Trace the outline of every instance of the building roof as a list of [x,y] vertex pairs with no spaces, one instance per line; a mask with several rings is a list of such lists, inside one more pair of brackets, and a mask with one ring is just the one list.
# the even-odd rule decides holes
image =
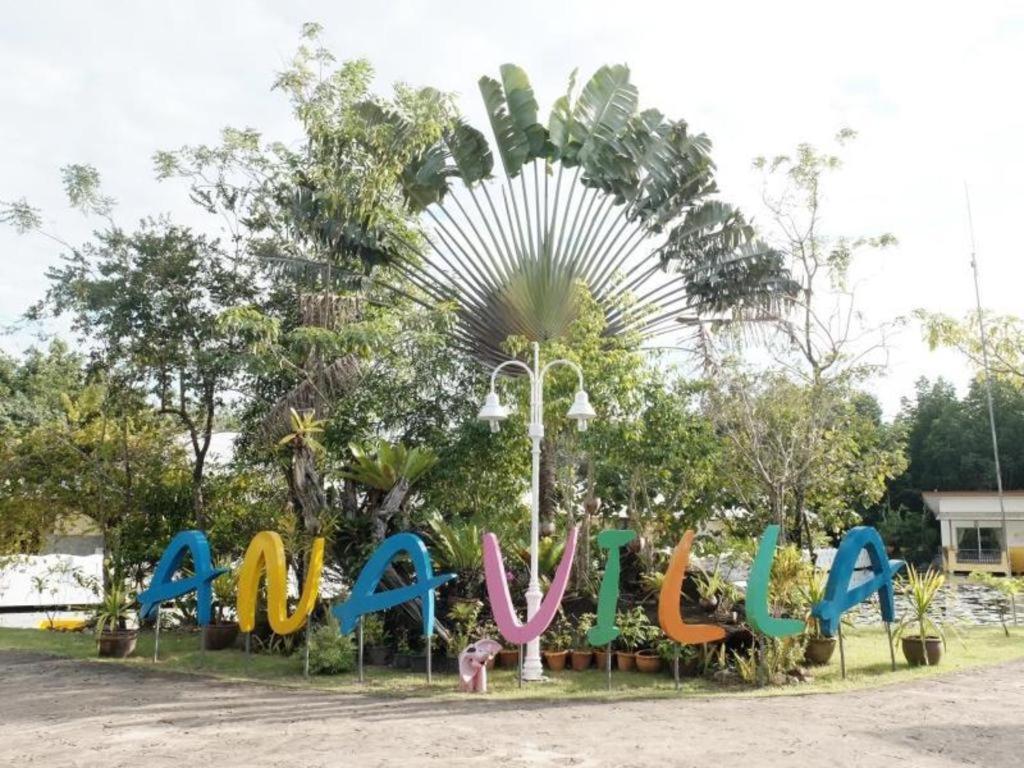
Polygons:
[[[934,491],[921,494],[925,504],[938,520],[1000,520],[1002,516],[998,494],[994,491]],[[1024,521],[1024,490],[1004,491],[1004,504],[1007,520]]]

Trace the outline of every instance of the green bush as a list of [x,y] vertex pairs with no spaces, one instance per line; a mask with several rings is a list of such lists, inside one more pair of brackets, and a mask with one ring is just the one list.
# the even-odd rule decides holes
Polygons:
[[338,674],[351,671],[355,665],[355,651],[351,635],[340,635],[338,623],[333,619],[326,624],[315,628],[311,634],[309,653],[309,666],[311,674]]

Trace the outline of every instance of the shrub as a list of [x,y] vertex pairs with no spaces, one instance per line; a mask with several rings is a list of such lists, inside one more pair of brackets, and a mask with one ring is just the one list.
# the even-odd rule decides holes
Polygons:
[[332,618],[328,623],[315,628],[311,634],[309,652],[309,664],[310,672],[314,674],[338,674],[350,671],[355,667],[355,649],[350,635],[340,635],[338,622]]

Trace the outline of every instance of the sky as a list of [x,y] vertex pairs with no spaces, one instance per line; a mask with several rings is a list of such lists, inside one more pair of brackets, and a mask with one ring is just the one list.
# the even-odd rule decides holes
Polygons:
[[[800,141],[826,146],[842,126],[858,132],[827,192],[824,227],[834,234],[896,234],[900,247],[866,257],[853,271],[859,306],[869,322],[882,322],[920,308],[962,315],[974,307],[964,183],[969,184],[983,299],[992,312],[1018,313],[1022,255],[1017,229],[1024,202],[1024,98],[1024,4],[1009,2],[728,2],[460,2],[208,2],[142,3],[108,1],[100,5],[68,2],[6,3],[0,25],[0,201],[24,197],[43,211],[44,228],[71,242],[83,242],[97,225],[66,207],[58,169],[68,163],[92,163],[102,174],[104,190],[119,201],[115,216],[123,224],[160,212],[202,228],[210,225],[177,182],[156,182],[151,161],[155,150],[216,141],[223,126],[258,128],[268,139],[296,142],[299,134],[285,97],[269,86],[294,53],[303,21],[320,21],[325,45],[340,59],[367,57],[376,68],[378,92],[399,81],[454,91],[471,122],[484,124],[476,80],[507,61],[527,70],[543,111],[565,90],[569,73],[578,66],[583,79],[603,63],[627,63],[644,107],[653,106],[711,136],[722,196],[760,218],[760,180],[751,158],[791,151]],[[9,326],[46,290],[45,268],[60,261],[60,249],[41,235],[22,235],[0,228],[0,326]],[[963,389],[972,373],[953,351],[929,351],[913,322],[889,341],[889,370],[870,384],[890,416],[920,376],[945,376]],[[17,353],[35,341],[36,332],[65,330],[59,322],[41,329],[24,326],[0,336],[0,348]]]

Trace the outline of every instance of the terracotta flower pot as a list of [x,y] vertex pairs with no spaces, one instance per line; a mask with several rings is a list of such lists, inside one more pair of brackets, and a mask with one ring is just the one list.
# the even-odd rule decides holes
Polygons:
[[808,639],[804,654],[806,662],[812,665],[824,665],[829,662],[835,650],[837,643],[836,637],[814,637]]
[[593,659],[593,651],[588,650],[582,651],[573,650],[571,653],[571,666],[574,671],[582,671],[589,668]]
[[632,652],[617,651],[616,654],[616,660],[618,671],[631,671],[635,668],[636,654]]
[[544,651],[543,654],[544,659],[551,671],[556,672],[563,671],[566,665],[569,653],[568,651]]
[[[609,655],[606,651],[595,649],[593,653],[595,658],[596,666],[602,672],[606,670],[608,661]],[[610,655],[614,657],[614,654]]]
[[103,631],[97,636],[98,652],[99,657],[124,658],[133,655],[136,645],[138,631],[133,630],[117,630],[115,631]]
[[640,650],[635,656],[635,663],[637,671],[645,673],[654,673],[660,671],[662,664],[662,660],[656,651],[650,650]]
[[208,625],[202,630],[204,633],[204,642],[206,650],[216,651],[225,649],[233,646],[239,633],[239,625],[235,622],[224,622],[222,623],[213,623]]
[[519,653],[518,649],[503,649],[498,652],[498,661],[500,666],[504,668],[517,668],[518,666]]
[[[906,636],[901,639],[901,643],[904,656],[911,666],[922,666],[925,662],[925,651],[922,647],[921,638],[917,636]],[[927,655],[927,663],[931,666],[937,665],[941,660],[944,648],[941,639],[937,637],[925,637],[925,644]]]

